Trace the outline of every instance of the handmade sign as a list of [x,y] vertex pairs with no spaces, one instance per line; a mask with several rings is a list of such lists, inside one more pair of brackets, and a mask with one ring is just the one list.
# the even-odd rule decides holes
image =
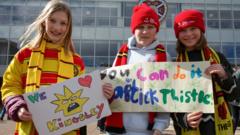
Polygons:
[[206,113],[213,113],[214,111],[213,90],[212,85],[211,76],[207,76],[204,72],[206,68],[210,65],[209,62],[165,62],[149,62],[145,63],[141,63],[137,64],[114,67],[101,71],[101,79],[105,82],[111,83],[114,87],[114,94],[113,99],[110,105],[112,111],[115,112],[183,112],[202,111]]
[[32,114],[34,124],[39,134],[44,135],[57,135],[65,133],[72,130],[83,126],[100,119],[103,117],[111,114],[107,99],[104,96],[102,92],[102,84],[100,78],[100,71],[94,71],[94,72],[80,76],[64,81],[64,82],[41,88],[37,91],[32,93],[28,93],[23,95],[27,103],[29,110]]

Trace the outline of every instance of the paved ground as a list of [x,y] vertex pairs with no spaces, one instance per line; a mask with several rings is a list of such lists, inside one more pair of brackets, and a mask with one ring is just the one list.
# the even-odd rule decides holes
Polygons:
[[[13,135],[14,127],[15,129],[15,124],[14,122],[5,120],[6,121],[0,121],[0,135]],[[88,135],[103,135],[105,134],[100,134],[100,133],[96,126],[96,123],[94,123],[89,125],[88,126]],[[171,124],[170,127],[165,131],[164,135],[175,135],[175,133]],[[240,135],[240,128],[239,128],[236,133],[235,135]]]
[[[15,126],[15,123],[11,121],[0,121],[0,135],[13,135],[14,130]],[[103,135],[105,134],[100,134],[100,133],[96,126],[96,123],[92,123],[94,124],[90,124],[88,127],[88,135]],[[168,129],[167,129],[165,133],[167,133],[164,135],[173,135],[175,134],[171,127]]]

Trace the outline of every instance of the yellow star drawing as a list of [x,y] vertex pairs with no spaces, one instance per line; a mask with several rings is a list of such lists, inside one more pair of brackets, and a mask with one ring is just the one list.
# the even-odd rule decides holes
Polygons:
[[87,97],[80,98],[81,95],[83,90],[81,89],[77,91],[74,93],[68,88],[65,85],[64,88],[64,95],[58,94],[54,94],[57,98],[59,100],[55,100],[50,103],[57,105],[58,106],[55,110],[55,113],[61,111],[63,111],[64,116],[68,116],[81,112],[82,110],[83,105],[90,99]]

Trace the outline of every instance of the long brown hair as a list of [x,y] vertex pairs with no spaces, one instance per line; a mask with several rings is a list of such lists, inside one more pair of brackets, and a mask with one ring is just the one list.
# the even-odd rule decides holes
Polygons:
[[[42,39],[43,39],[46,32],[45,31],[45,26],[43,25],[44,21],[48,18],[54,13],[58,11],[63,11],[67,14],[68,18],[68,25],[67,32],[65,36],[64,43],[64,47],[65,53],[68,53],[69,51],[74,52],[74,50],[73,43],[71,38],[72,34],[72,17],[70,9],[68,5],[64,1],[60,0],[50,0],[45,7],[41,12],[39,15],[32,24],[30,24],[25,32],[20,38],[21,42],[20,46],[22,47],[28,43],[29,42],[30,42],[30,47],[34,48],[38,48],[40,45]],[[30,41],[27,41],[31,39],[29,38],[32,38],[32,40]]]
[[[201,33],[201,37],[199,41],[196,46],[195,50],[201,49],[207,46],[207,40],[203,33]],[[176,45],[176,50],[178,54],[184,52],[186,48],[184,44],[182,43],[181,42],[178,38],[177,40]]]

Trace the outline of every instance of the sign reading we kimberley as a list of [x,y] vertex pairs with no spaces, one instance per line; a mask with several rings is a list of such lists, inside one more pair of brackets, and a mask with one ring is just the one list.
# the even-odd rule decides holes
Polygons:
[[113,99],[110,105],[112,111],[115,112],[184,112],[201,111],[205,113],[214,113],[214,106],[212,85],[211,76],[205,75],[205,69],[211,64],[207,62],[150,62],[145,63],[140,63],[136,64],[114,67],[101,71],[101,79],[105,82],[111,83],[114,87],[114,94]]
[[23,94],[24,98],[27,103],[29,110],[32,114],[34,124],[37,130],[40,135],[59,135],[79,128],[86,125],[97,121],[102,118],[111,114],[111,111],[107,100],[104,96],[102,90],[102,84],[100,78],[100,71],[96,70],[96,71],[69,79],[63,82],[59,83],[46,87],[42,87],[38,90],[34,92]]

